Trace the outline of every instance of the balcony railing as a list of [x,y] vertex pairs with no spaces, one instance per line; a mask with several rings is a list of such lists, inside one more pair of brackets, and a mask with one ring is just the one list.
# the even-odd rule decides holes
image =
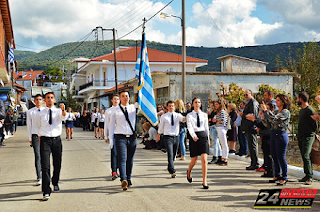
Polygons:
[[79,86],[79,91],[91,86],[93,86],[93,81],[89,82],[89,83]]

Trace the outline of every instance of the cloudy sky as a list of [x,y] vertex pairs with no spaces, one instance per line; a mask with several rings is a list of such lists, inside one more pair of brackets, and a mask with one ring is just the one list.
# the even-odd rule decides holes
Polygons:
[[[233,47],[280,43],[285,42],[311,41],[320,39],[320,0],[315,0],[186,0],[186,37],[188,46],[222,47]],[[144,16],[148,19],[164,7],[170,0],[42,0],[38,1],[30,0],[9,0],[14,33],[17,49],[24,50],[41,51],[62,43],[78,41],[90,33],[93,28],[100,26],[107,28],[117,28],[117,38],[120,38],[141,24]],[[146,24],[146,35],[148,40],[172,44],[181,44],[181,27],[179,18],[170,18],[162,19],[157,15]],[[177,16],[181,16],[181,0],[174,0],[163,12]],[[141,27],[139,29],[128,35],[122,39],[141,39]],[[112,33],[105,33],[105,39],[112,39]],[[87,40],[93,40],[95,36],[91,35]]]

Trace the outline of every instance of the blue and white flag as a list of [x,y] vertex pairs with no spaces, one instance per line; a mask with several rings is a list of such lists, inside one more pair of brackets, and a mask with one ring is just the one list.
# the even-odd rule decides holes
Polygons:
[[147,50],[145,37],[145,33],[143,33],[142,36],[142,46],[139,55],[138,59],[137,59],[135,71],[136,71],[136,76],[139,81],[138,88],[138,101],[140,109],[142,113],[150,122],[154,127],[158,124],[157,111],[154,95],[153,85],[152,81],[150,68],[149,63]]
[[9,58],[9,62],[12,63],[14,62],[14,54],[13,43],[11,43],[11,46],[8,54]]

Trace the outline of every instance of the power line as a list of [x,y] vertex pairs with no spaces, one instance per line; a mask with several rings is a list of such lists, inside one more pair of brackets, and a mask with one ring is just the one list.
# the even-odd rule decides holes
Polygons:
[[[119,19],[117,21],[113,22],[113,26],[115,26],[111,28],[115,28],[118,30],[124,28],[129,22],[133,22],[138,19],[146,15],[150,10],[147,10],[148,6],[148,4],[144,4],[143,6],[139,7],[139,9],[135,11],[133,10],[130,11],[124,15]],[[156,0],[156,1],[151,2],[154,3],[155,3],[159,1],[160,0]],[[120,24],[120,26],[116,26],[119,22]],[[149,8],[152,7],[152,4],[149,7]],[[142,4],[145,0],[141,3]],[[131,13],[133,14],[130,14]],[[134,18],[131,18],[132,17]]]
[[[164,9],[171,4],[174,0],[172,0],[168,3],[156,13],[148,19],[147,19],[145,23],[147,23],[149,21],[158,14]],[[117,39],[120,40],[127,36],[139,28],[143,25],[143,23],[141,24],[134,29],[132,30],[128,33]]]
[[224,34],[220,29],[219,27],[214,20],[208,11],[207,8],[206,8],[201,0],[199,0],[201,4],[211,19],[212,21],[220,32],[229,45],[229,46],[233,47],[232,46],[229,42]]
[[[50,66],[58,62],[59,62],[64,59],[72,53],[79,47],[90,37],[93,32],[93,29],[91,32],[84,37],[82,38],[85,38],[83,41],[74,48],[67,54],[65,55],[60,59],[49,64],[47,65]],[[79,42],[78,40],[77,42]]]

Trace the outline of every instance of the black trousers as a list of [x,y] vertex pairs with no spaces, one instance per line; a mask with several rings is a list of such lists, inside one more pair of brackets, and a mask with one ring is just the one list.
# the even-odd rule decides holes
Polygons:
[[246,137],[248,142],[248,146],[251,159],[251,166],[259,166],[258,157],[258,153],[257,138],[257,134],[255,133],[250,133],[246,132]]
[[168,168],[167,168],[170,174],[172,174],[176,172],[176,171],[174,167],[174,159],[176,155],[179,144],[179,141],[177,136],[171,136],[165,135],[163,136],[166,146],[167,150]]
[[262,146],[264,161],[264,167],[268,174],[273,174],[273,160],[271,155],[270,146],[270,136],[262,136]]
[[54,171],[53,169],[52,185],[58,185],[58,180],[59,182],[60,175],[62,156],[62,145],[60,136],[56,137],[47,137],[41,136],[40,143],[41,166],[42,170],[42,192],[45,194],[49,194],[51,193],[50,180],[50,156],[52,152],[53,164]]

